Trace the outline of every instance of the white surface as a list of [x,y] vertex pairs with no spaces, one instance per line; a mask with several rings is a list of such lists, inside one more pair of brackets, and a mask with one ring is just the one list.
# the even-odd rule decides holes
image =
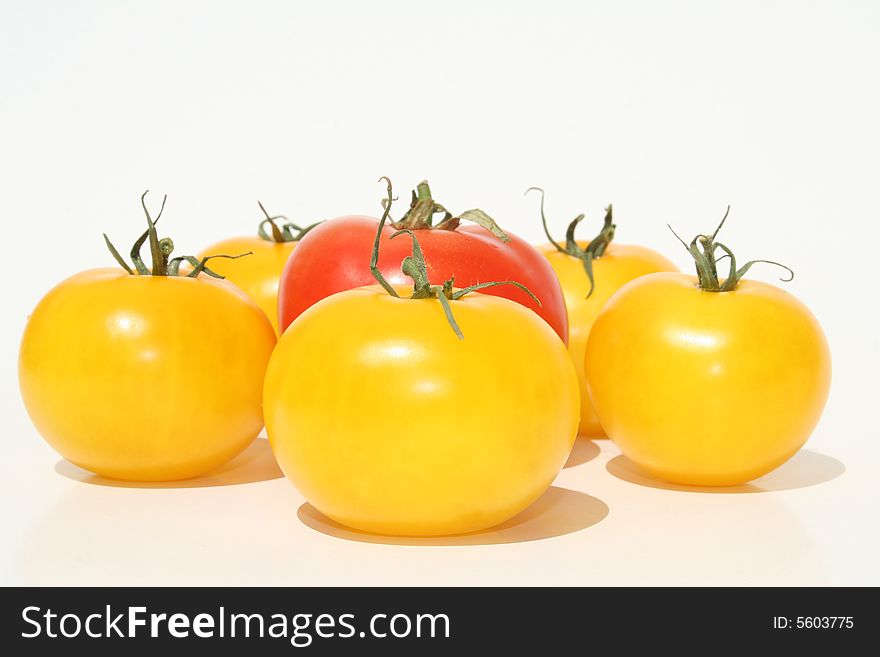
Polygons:
[[[873,249],[880,232],[877,211],[880,93],[875,85],[880,5],[871,2],[677,3],[412,3],[10,3],[0,2],[0,198],[3,228],[2,412],[5,423],[0,496],[3,503],[0,583],[178,584],[577,584],[878,584],[876,373],[880,363]],[[593,459],[562,472],[553,491],[516,526],[459,541],[468,545],[393,545],[364,542],[300,513],[302,499],[274,468],[263,442],[224,474],[181,488],[129,488],[100,485],[60,460],[34,433],[20,403],[15,372],[18,342],[27,313],[50,286],[79,269],[112,264],[99,233],[126,244],[141,230],[139,192],[170,193],[164,228],[189,253],[230,234],[250,232],[257,217],[255,199],[304,222],[350,212],[375,212],[383,189],[374,179],[390,174],[401,196],[422,177],[428,177],[439,200],[454,210],[481,206],[507,228],[538,241],[536,199],[520,197],[527,185],[543,184],[556,232],[580,210],[598,224],[604,203],[614,201],[621,242],[637,241],[662,250],[686,268],[688,257],[665,229],[668,220],[687,235],[711,228],[729,201],[734,207],[724,240],[743,258],[768,256],[793,266],[799,277],[786,288],[809,304],[827,331],[834,360],[834,382],[827,410],[805,453],[743,494],[670,491],[628,481],[607,441]],[[770,281],[774,271],[755,268],[754,276]],[[595,452],[588,443],[578,447],[579,460]]]

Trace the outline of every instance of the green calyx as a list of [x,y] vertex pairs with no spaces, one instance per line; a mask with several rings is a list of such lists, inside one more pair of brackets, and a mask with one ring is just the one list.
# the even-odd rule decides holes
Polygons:
[[[509,237],[497,224],[492,218],[480,209],[468,210],[454,217],[445,207],[433,200],[428,182],[422,180],[412,192],[410,207],[399,221],[392,221],[392,225],[399,230],[419,230],[423,229],[446,230],[455,230],[460,224],[462,220],[470,221],[483,227],[503,242],[509,242]],[[391,202],[388,198],[382,200],[383,209],[388,210]],[[438,223],[434,224],[434,217],[437,213],[443,215]]]
[[[498,281],[481,283],[458,290],[454,290],[454,276],[447,280],[441,285],[432,285],[429,280],[425,259],[415,231],[409,228],[401,228],[388,238],[393,239],[403,234],[409,235],[412,241],[412,254],[403,259],[400,270],[413,281],[413,292],[409,298],[414,299],[437,298],[440,302],[447,320],[459,339],[463,340],[464,336],[453,315],[450,301],[457,301],[471,292],[500,285],[512,285],[524,291],[540,306],[542,302],[524,285],[514,281]],[[379,250],[382,232],[389,215],[393,200],[392,183],[388,177],[380,178],[387,183],[387,197],[383,201],[384,211],[379,223],[372,250],[370,264],[370,271],[379,284],[393,297],[400,298],[399,293],[384,277],[378,267]]]
[[[252,254],[248,252],[233,256],[227,255],[217,255],[205,256],[200,260],[192,256],[181,256],[169,258],[175,246],[170,238],[159,238],[155,227],[164,210],[167,195],[164,196],[159,212],[154,221],[146,207],[145,198],[149,190],[146,190],[141,197],[141,204],[147,219],[148,228],[133,244],[130,254],[134,269],[126,262],[105,233],[103,237],[107,246],[117,263],[131,275],[174,276],[181,276],[180,269],[182,262],[187,261],[194,268],[185,276],[195,278],[203,272],[215,278],[223,279],[224,277],[206,266],[208,261],[215,258],[235,259]],[[152,265],[148,269],[139,253],[145,241],[149,241]]]
[[263,213],[265,218],[261,221],[258,227],[258,234],[261,239],[277,243],[282,243],[299,241],[310,231],[322,222],[316,222],[305,227],[301,227],[296,224],[289,221],[285,215],[270,215],[266,210],[262,203],[258,200],[258,206]]
[[[767,260],[752,260],[737,268],[736,258],[730,248],[724,244],[716,241],[716,237],[727,219],[730,209],[729,205],[719,225],[711,235],[699,234],[688,244],[668,225],[673,234],[682,243],[693,258],[695,263],[700,289],[710,292],[726,292],[733,291],[744,276],[753,265],[759,263],[765,263],[774,265],[786,270],[789,274],[788,278],[779,278],[784,282],[788,282],[794,279],[794,272],[788,267],[778,262]],[[724,281],[719,280],[717,263],[725,258],[730,258],[728,274]],[[718,257],[718,250],[723,253]]]
[[605,210],[604,224],[598,235],[591,240],[586,248],[581,248],[576,241],[574,233],[579,223],[585,218],[585,214],[580,214],[572,220],[566,231],[566,242],[563,248],[550,234],[544,210],[544,190],[537,187],[531,187],[525,192],[537,191],[541,193],[541,201],[540,208],[542,224],[545,234],[552,245],[560,252],[581,260],[590,284],[590,288],[586,298],[591,296],[594,290],[595,284],[592,262],[596,259],[602,257],[615,235],[616,226],[613,222],[612,206],[610,203]]

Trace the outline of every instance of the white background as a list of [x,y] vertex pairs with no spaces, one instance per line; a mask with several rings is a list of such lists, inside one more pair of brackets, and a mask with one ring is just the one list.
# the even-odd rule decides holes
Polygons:
[[[880,4],[873,2],[261,2],[3,2],[0,16],[0,222],[3,237],[2,416],[0,583],[36,584],[394,584],[880,584],[878,564],[877,283],[873,262],[878,231]],[[828,333],[834,360],[834,384],[825,414],[806,451],[765,480],[729,494],[654,488],[624,471],[613,445],[583,443],[549,495],[508,528],[474,537],[407,545],[374,543],[311,518],[298,493],[279,474],[263,441],[219,475],[177,487],[108,487],[62,461],[33,431],[20,401],[16,377],[17,344],[27,315],[47,288],[79,269],[113,264],[99,234],[127,245],[143,227],[137,198],[145,188],[170,194],[164,224],[181,252],[193,252],[222,237],[253,232],[257,200],[304,223],[351,212],[376,213],[383,175],[391,176],[402,196],[422,177],[430,178],[437,198],[454,211],[480,206],[507,228],[538,241],[536,199],[521,197],[528,185],[543,185],[557,233],[580,210],[597,226],[603,205],[614,201],[620,242],[644,242],[689,268],[688,256],[665,228],[670,221],[686,235],[711,229],[729,202],[734,206],[724,237],[742,259],[768,257],[792,265],[798,277],[785,287],[811,306]],[[754,277],[773,280],[775,270],[754,268]]]

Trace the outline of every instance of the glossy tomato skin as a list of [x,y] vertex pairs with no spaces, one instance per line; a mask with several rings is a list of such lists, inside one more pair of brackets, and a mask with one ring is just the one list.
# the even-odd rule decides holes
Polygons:
[[[639,246],[610,243],[603,255],[592,262],[595,286],[590,296],[590,283],[580,259],[558,251],[553,245],[548,243],[539,247],[540,252],[547,258],[560,281],[568,312],[569,334],[568,348],[580,381],[582,402],[579,435],[594,438],[606,436],[593,407],[587,390],[584,372],[584,363],[587,339],[594,320],[605,303],[612,294],[629,281],[649,273],[678,271],[674,264],[656,251]],[[579,246],[585,249],[590,243],[586,241],[578,241]]]
[[263,375],[276,338],[263,312],[244,294],[228,282],[206,278],[136,276],[117,269],[97,269],[76,274],[51,290],[37,305],[26,326],[19,355],[19,378],[23,400],[36,428],[52,447],[74,464],[106,477],[130,480],[157,481],[191,478],[217,467],[242,451],[262,429],[261,397]]
[[343,292],[320,301],[301,315],[283,334],[267,369],[264,405],[268,435],[281,469],[313,506],[332,519],[359,530],[380,534],[421,536],[456,534],[484,529],[512,517],[540,496],[563,466],[576,437],[579,403],[577,379],[565,348],[549,326],[529,310],[508,300],[476,293],[450,303],[465,338],[456,338],[437,299],[397,299],[375,286]]
[[277,296],[281,275],[288,258],[298,243],[295,241],[281,242],[268,241],[256,236],[233,238],[219,242],[204,250],[198,257],[220,254],[234,255],[251,252],[251,255],[233,260],[218,258],[210,260],[208,267],[236,285],[252,298],[264,312],[278,335],[278,303]]
[[[509,285],[487,288],[483,293],[513,300],[533,310],[549,324],[565,343],[568,339],[568,325],[565,304],[558,281],[549,264],[531,244],[509,233],[510,241],[505,243],[480,226],[463,224],[454,231],[423,229],[416,231],[427,263],[431,284],[441,284],[454,275],[456,287],[463,288],[481,282],[513,280],[527,286],[541,302],[540,307],[524,291]],[[376,283],[368,268],[378,223],[377,219],[364,216],[346,216],[326,222],[307,233],[285,267],[279,291],[279,320],[282,331],[305,310],[318,301],[334,293]],[[388,224],[383,230],[378,267],[391,284],[410,284],[411,280],[400,271],[401,262],[412,250],[411,241],[405,238],[387,239],[397,230]]]
[[751,280],[742,280],[734,291],[716,293],[699,290],[696,277],[662,272],[639,278],[622,287],[606,304],[594,323],[588,342],[585,362],[589,391],[604,428],[626,456],[656,477],[676,483],[695,485],[732,485],[747,482],[770,472],[795,454],[809,437],[821,415],[830,385],[831,367],[829,350],[823,332],[810,311],[793,296],[774,286]]

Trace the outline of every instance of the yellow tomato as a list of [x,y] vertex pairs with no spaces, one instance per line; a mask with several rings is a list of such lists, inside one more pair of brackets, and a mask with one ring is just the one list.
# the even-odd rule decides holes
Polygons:
[[215,244],[205,250],[199,257],[220,254],[234,255],[250,251],[252,255],[236,260],[213,259],[210,263],[210,268],[236,285],[252,298],[268,317],[277,335],[278,332],[278,312],[277,299],[280,277],[289,256],[298,243],[297,241],[277,242],[254,236],[228,239]]
[[23,399],[36,428],[53,448],[76,465],[108,477],[133,480],[172,480],[196,476],[219,466],[243,450],[262,429],[261,399],[263,374],[276,339],[261,309],[232,284],[205,277],[131,275],[120,269],[97,269],[79,273],[56,286],[39,303],[27,323],[20,350],[19,375]]
[[791,457],[807,440],[822,413],[830,385],[830,355],[823,332],[809,310],[794,297],[774,286],[750,280],[741,281],[732,291],[713,292],[700,289],[695,276],[659,272],[627,283],[608,301],[594,323],[586,348],[585,367],[589,391],[603,426],[625,455],[653,475],[672,482],[695,485],[733,485],[763,476]]
[[[673,263],[655,251],[644,247],[610,243],[602,256],[592,261],[594,285],[590,295],[590,282],[585,270],[582,259],[559,251],[553,244],[541,245],[539,249],[546,257],[559,278],[568,311],[569,333],[569,351],[577,373],[581,389],[581,417],[579,435],[594,437],[604,437],[604,432],[589,397],[584,372],[584,361],[587,341],[593,322],[608,298],[622,286],[631,280],[650,273],[678,270]],[[586,249],[590,243],[586,241],[577,241],[579,249]]]
[[265,382],[264,403],[267,431],[280,467],[313,506],[337,522],[368,532],[396,535],[439,535],[472,532],[498,524],[520,512],[546,490],[565,462],[577,433],[579,398],[577,379],[563,343],[549,326],[531,310],[503,298],[476,293],[449,303],[465,337],[459,339],[450,327],[439,300],[394,298],[377,286],[346,291],[324,299],[302,314],[284,333],[270,361]]

